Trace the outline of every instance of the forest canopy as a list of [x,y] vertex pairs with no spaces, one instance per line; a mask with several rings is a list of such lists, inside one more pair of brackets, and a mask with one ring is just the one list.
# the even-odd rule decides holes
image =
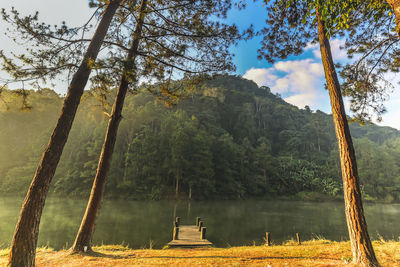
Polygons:
[[[128,95],[106,188],[106,196],[114,198],[147,199],[157,199],[173,198],[177,194],[179,198],[212,199],[272,198],[278,196],[293,197],[305,199],[322,198],[342,198],[340,165],[331,116],[319,111],[312,111],[307,107],[300,109],[287,103],[277,95],[271,93],[268,87],[259,87],[253,82],[234,76],[220,76],[198,86],[196,90],[180,100],[177,105],[168,108],[144,90],[140,94]],[[48,88],[35,91],[31,90],[27,100],[32,110],[21,110],[21,99],[5,89],[2,96],[8,104],[1,103],[0,122],[3,126],[0,131],[0,192],[23,194],[28,187],[34,171],[64,98]],[[86,91],[78,111],[77,117],[50,189],[53,194],[73,196],[88,196],[95,171],[109,112],[95,91]],[[400,170],[398,160],[400,153],[400,132],[392,128],[369,124],[362,126],[354,122],[350,127],[355,145],[364,200],[400,201]]]

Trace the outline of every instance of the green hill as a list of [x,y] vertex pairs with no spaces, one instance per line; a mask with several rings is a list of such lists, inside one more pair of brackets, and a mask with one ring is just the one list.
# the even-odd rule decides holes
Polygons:
[[[178,105],[171,108],[166,107],[149,94],[143,93],[128,96],[124,110],[124,118],[121,125],[106,189],[106,196],[137,199],[155,199],[172,198],[177,194],[180,198],[211,199],[271,198],[278,196],[296,197],[310,199],[318,197],[341,198],[340,166],[331,116],[319,111],[313,111],[308,108],[300,109],[287,103],[278,96],[271,93],[268,87],[259,87],[253,82],[234,76],[220,76],[199,86],[195,92],[180,100]],[[25,194],[41,154],[57,118],[63,98],[49,90],[31,91],[28,101],[33,107],[31,111],[22,111],[18,109],[20,99],[14,99],[10,91],[4,91],[3,96],[10,104],[0,112],[0,192]],[[86,92],[50,190],[56,194],[80,196],[88,196],[97,165],[97,161],[104,136],[107,116],[99,102],[100,96],[93,92]],[[400,153],[400,132],[393,128],[370,125],[361,126],[355,123],[350,126],[356,150],[360,176],[365,198],[392,201],[400,200],[400,172],[398,160]]]

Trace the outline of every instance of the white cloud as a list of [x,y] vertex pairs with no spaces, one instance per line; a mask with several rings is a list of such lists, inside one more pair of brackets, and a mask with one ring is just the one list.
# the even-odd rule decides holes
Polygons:
[[270,87],[272,92],[287,95],[285,101],[302,108],[306,105],[315,108],[323,108],[320,104],[320,97],[326,97],[326,93],[322,90],[323,86],[323,68],[321,63],[318,63],[311,59],[304,59],[302,60],[282,61],[275,63],[271,68],[261,68],[259,69],[253,68],[247,71],[243,76],[244,78],[255,81],[260,86],[266,86]]
[[270,80],[274,80],[278,78],[279,77],[273,74],[272,75],[273,70],[269,68],[252,68],[246,72],[243,76],[243,77],[247,79],[252,80],[259,86],[262,86],[268,84]]
[[308,93],[304,93],[306,94],[297,94],[283,99],[287,102],[293,105],[295,105],[299,107],[303,107],[307,105],[310,106],[310,104],[315,102],[318,98],[316,94]]
[[[331,113],[331,109],[330,105],[328,92],[324,88],[325,79],[324,78],[324,72],[321,60],[320,49],[318,43],[314,44],[309,43],[304,51],[311,51],[314,57],[310,58],[297,60],[282,61],[275,63],[272,67],[260,69],[253,68],[247,71],[243,77],[255,81],[259,86],[264,85],[270,87],[272,92],[281,94],[287,102],[302,108],[307,105],[314,109],[319,109],[326,112]],[[345,45],[345,39],[333,39],[330,41],[332,54],[335,62],[340,62],[347,61],[347,55],[345,50],[339,48]],[[350,101],[345,98],[346,111],[349,112]]]
[[[331,110],[328,92],[323,87],[324,83],[323,68],[321,63],[317,63],[318,60],[308,59],[303,60],[283,61],[276,63],[269,68],[251,68],[242,76],[247,79],[255,81],[260,86],[268,86],[273,93],[278,93],[284,96],[284,100],[289,103],[302,108],[307,105],[314,109],[318,109],[331,114]],[[382,116],[383,121],[379,123],[375,121],[378,125],[394,127],[400,130],[400,88],[398,84],[400,78],[393,74],[386,74],[384,77],[394,85],[394,92],[390,94],[390,100],[385,105],[388,111]],[[350,108],[350,99],[344,98],[345,109],[347,114],[351,115]]]
[[[288,88],[289,88],[291,82],[289,78],[288,77],[284,77],[276,80],[274,85],[273,88],[271,88],[274,93],[283,93],[288,92]],[[274,81],[273,80],[269,80],[270,83]]]

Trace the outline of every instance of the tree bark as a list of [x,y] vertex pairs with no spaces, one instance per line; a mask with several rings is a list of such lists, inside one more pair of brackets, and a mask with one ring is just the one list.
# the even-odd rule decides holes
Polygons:
[[134,68],[134,63],[137,53],[142,30],[147,0],[142,0],[139,12],[139,18],[133,36],[132,44],[127,56],[127,60],[131,63],[123,71],[116,98],[112,110],[107,129],[105,138],[100,156],[96,173],[87,207],[74,243],[71,249],[75,252],[87,252],[91,251],[91,244],[104,193],[107,174],[109,170],[116,141],[119,124],[122,117],[122,111],[126,94],[127,93],[130,82],[127,77],[127,74],[130,70],[130,68]]
[[392,9],[396,19],[396,31],[399,37],[400,37],[400,0],[386,0],[386,1],[390,6]]
[[122,0],[112,0],[107,7],[85,54],[81,64],[77,71],[74,75],[65,98],[61,113],[47,146],[43,154],[24,201],[16,227],[11,245],[9,257],[8,266],[17,267],[30,267],[35,265],[35,256],[38,237],[39,227],[41,216],[50,184],[61,156],[64,146],[66,142],[82,95],[91,71],[90,62],[96,59],[101,46],[113,17],[119,5]]
[[332,115],[339,149],[344,192],[345,212],[353,257],[353,263],[365,266],[379,266],[370,240],[364,215],[357,167],[355,153],[341,94],[340,86],[335,69],[331,53],[330,44],[326,34],[324,23],[317,9],[316,13],[318,21],[318,34],[323,65],[332,108]]

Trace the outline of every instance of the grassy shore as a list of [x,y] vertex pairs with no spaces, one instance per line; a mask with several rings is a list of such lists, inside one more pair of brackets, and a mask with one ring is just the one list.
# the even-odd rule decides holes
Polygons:
[[[72,254],[65,250],[57,251],[47,248],[38,248],[36,262],[38,266],[113,266],[234,266],[323,266],[353,266],[347,262],[351,261],[350,242],[335,242],[324,240],[312,240],[304,242],[299,246],[293,241],[289,241],[282,245],[270,246],[249,246],[243,247],[221,248],[183,249],[170,249],[158,250],[148,249],[134,250],[120,245],[94,247],[94,252],[88,255]],[[400,266],[400,242],[390,241],[374,241],[373,245],[377,255],[378,259],[383,266]],[[6,266],[8,250],[0,250],[0,266]]]

